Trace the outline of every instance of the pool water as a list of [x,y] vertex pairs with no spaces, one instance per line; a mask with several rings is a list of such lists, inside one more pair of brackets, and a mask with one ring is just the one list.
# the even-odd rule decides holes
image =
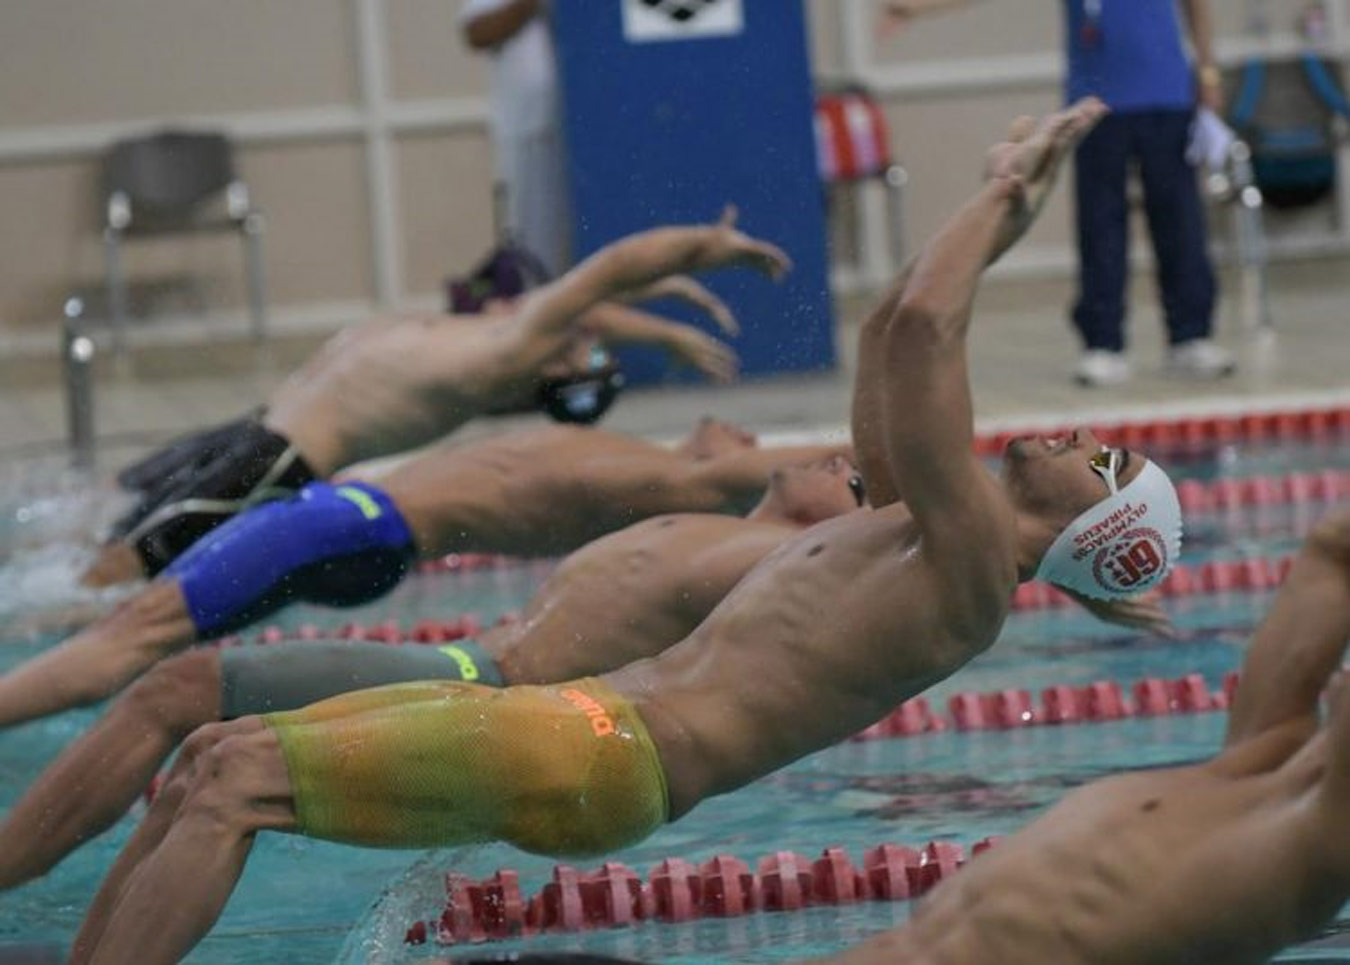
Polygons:
[[[843,845],[857,861],[863,849],[887,841],[917,846],[939,837],[970,844],[988,835],[1012,833],[1070,789],[1113,771],[1202,760],[1215,752],[1223,735],[1224,715],[1209,714],[1005,732],[946,733],[838,746],[819,753],[733,794],[710,801],[640,845],[613,856],[643,873],[664,857],[696,861],[727,852],[752,863],[765,853],[790,849],[814,858],[826,846]],[[482,878],[505,866],[519,870],[524,893],[536,892],[554,864],[501,846],[423,853],[363,850],[279,835],[260,835],[244,878],[216,928],[189,962],[412,962],[445,955],[445,948],[403,946],[403,932],[413,920],[437,917],[443,900],[440,877],[447,869]],[[1155,640],[1102,625],[1074,609],[1014,614],[997,646],[927,695],[938,706],[953,692],[1161,677],[1201,671],[1212,684],[1239,665],[1247,638],[1269,599],[1265,594],[1231,594],[1171,601],[1168,606],[1184,636],[1178,641]],[[16,484],[0,487],[0,671],[54,643],[57,635],[10,630],[38,610],[92,602],[71,583],[85,552],[75,538],[108,514],[109,493],[93,493],[80,479],[47,486],[30,466]],[[907,914],[904,904],[871,903],[793,913],[525,939],[489,949],[569,949],[668,961],[777,961],[828,952],[894,925]],[[376,605],[340,613],[297,606],[272,622],[287,626],[455,617],[468,612],[487,619],[520,606],[544,577],[546,566],[521,566],[481,572],[416,576]],[[4,943],[67,945],[100,879],[135,825],[135,812],[41,880],[0,896],[0,962]],[[1289,552],[1324,505],[1220,513],[1189,520],[1188,560]],[[1209,478],[1350,467],[1350,452],[1322,446],[1230,446],[1169,461],[1180,477]],[[11,805],[35,776],[99,711],[78,711],[0,733],[0,808]],[[1289,956],[1350,963],[1350,950],[1308,947]]]

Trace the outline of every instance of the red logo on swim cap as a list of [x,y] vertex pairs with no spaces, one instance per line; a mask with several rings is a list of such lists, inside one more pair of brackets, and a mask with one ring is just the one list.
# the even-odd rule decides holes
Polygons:
[[1159,532],[1153,528],[1141,527],[1127,531],[1097,552],[1093,564],[1093,575],[1099,586],[1113,593],[1128,593],[1143,589],[1152,584],[1166,569],[1168,553],[1166,544]]

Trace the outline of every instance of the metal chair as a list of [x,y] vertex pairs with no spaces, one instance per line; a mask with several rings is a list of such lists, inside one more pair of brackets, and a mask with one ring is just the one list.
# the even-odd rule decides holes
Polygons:
[[1242,328],[1250,332],[1268,333],[1273,330],[1268,278],[1269,248],[1264,222],[1264,197],[1254,175],[1251,150],[1245,141],[1237,140],[1231,145],[1223,170],[1210,171],[1205,183],[1208,195],[1213,201],[1231,208],[1234,254],[1238,269],[1238,291],[1237,306]]
[[[121,353],[125,344],[127,321],[127,283],[122,269],[121,248],[124,240],[175,233],[228,230],[238,231],[243,243],[253,337],[262,340],[267,326],[261,241],[264,230],[264,218],[251,204],[248,189],[234,171],[232,145],[224,134],[166,129],[147,136],[116,141],[106,150],[102,162],[105,274],[115,351]],[[212,201],[224,196],[224,214],[210,211]]]

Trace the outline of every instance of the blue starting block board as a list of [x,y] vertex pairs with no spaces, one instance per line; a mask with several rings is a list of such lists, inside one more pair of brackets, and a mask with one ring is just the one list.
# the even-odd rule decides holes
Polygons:
[[[826,229],[813,132],[813,95],[803,4],[781,0],[553,0],[551,9],[558,50],[578,256],[584,256],[621,236],[658,225],[714,222],[728,202],[740,208],[740,228],[784,247],[794,262],[794,271],[779,285],[742,271],[713,273],[704,279],[735,310],[744,331],[733,343],[747,375],[821,370],[835,365],[833,321],[827,278]],[[665,357],[651,351],[627,350],[620,354],[630,382],[647,383],[667,378]],[[661,306],[663,312],[690,322],[698,317],[684,307]]]

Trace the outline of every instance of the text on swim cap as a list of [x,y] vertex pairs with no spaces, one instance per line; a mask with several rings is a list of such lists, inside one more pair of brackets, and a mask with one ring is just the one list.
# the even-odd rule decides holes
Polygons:
[[1080,561],[1121,534],[1148,514],[1148,503],[1127,503],[1102,520],[1074,536],[1073,560]]

